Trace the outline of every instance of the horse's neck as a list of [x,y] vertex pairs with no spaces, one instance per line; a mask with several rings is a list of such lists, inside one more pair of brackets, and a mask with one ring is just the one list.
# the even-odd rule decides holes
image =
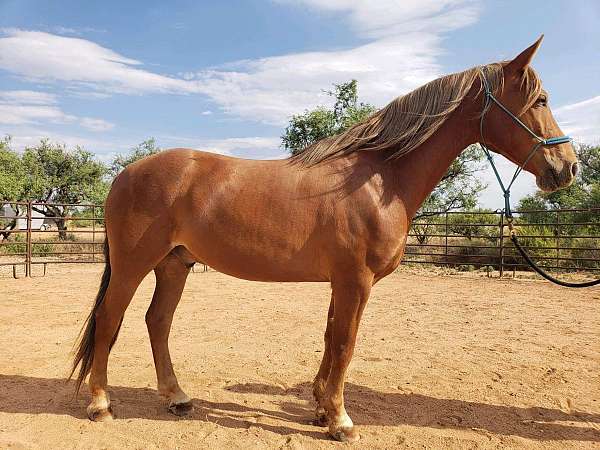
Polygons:
[[456,111],[426,142],[407,155],[392,162],[395,181],[395,187],[397,195],[404,204],[408,217],[413,217],[419,208],[443,177],[452,163],[467,146],[477,141],[477,129],[472,108],[461,108],[460,111]]

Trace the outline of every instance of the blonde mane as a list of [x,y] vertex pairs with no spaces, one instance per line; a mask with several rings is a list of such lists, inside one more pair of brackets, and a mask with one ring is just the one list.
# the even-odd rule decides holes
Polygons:
[[[494,95],[499,95],[504,87],[503,62],[475,67],[465,71],[441,77],[426,84],[407,94],[397,98],[362,122],[355,125],[341,134],[326,138],[308,146],[305,150],[290,158],[294,162],[307,166],[311,166],[332,158],[360,151],[390,151],[389,158],[399,158],[413,151],[433,135],[459,106],[476,80],[481,80],[481,76],[485,76]],[[533,105],[541,90],[541,83],[535,71],[528,67],[523,76],[521,88],[527,97],[524,110]]]

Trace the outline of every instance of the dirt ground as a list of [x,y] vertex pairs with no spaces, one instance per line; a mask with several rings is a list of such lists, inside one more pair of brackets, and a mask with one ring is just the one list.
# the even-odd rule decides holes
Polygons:
[[[350,447],[329,440],[324,429],[309,424],[314,410],[310,383],[320,362],[329,291],[326,283],[274,284],[241,281],[215,272],[191,274],[175,319],[171,339],[171,352],[181,385],[194,400],[195,412],[188,419],[171,416],[156,394],[154,367],[143,317],[155,283],[151,275],[142,283],[127,313],[109,364],[109,381],[116,421],[95,424],[86,419],[87,390],[73,401],[73,383],[65,383],[72,345],[95,296],[101,266],[74,266],[50,266],[46,278],[20,279],[0,278],[0,448],[89,448],[182,449],[281,448],[285,449]],[[347,409],[362,434],[355,448],[545,448],[600,448],[600,289],[570,290],[539,281],[450,276],[402,271],[389,276],[374,288],[364,316],[346,386]]]

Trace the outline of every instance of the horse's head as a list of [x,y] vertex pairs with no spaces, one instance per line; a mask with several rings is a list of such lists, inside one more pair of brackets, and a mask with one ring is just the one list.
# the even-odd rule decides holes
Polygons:
[[[541,141],[496,104],[491,103],[485,116],[484,127],[485,139],[493,150],[501,154],[519,166],[525,164],[524,169],[535,175],[538,187],[544,191],[550,192],[568,186],[572,183],[578,169],[576,156],[571,141],[556,144],[542,145],[531,155],[532,151]],[[538,77],[529,65],[542,41],[543,35],[532,45],[512,60],[503,64],[504,87],[496,96],[497,100],[515,115],[524,124],[540,138],[547,139],[564,136],[549,107],[549,95],[542,87]]]

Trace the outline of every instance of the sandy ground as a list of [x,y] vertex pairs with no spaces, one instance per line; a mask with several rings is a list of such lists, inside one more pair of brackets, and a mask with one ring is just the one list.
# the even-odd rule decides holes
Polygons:
[[[95,295],[101,267],[97,266],[50,266],[48,277],[16,280],[0,277],[0,448],[182,448],[342,448],[350,445],[329,441],[324,430],[310,424],[313,411],[310,383],[320,362],[329,291],[326,284],[270,284],[241,281],[213,272],[191,274],[176,316],[171,339],[172,355],[181,385],[194,400],[195,412],[189,419],[169,415],[155,392],[155,374],[143,317],[155,282],[151,276],[144,281],[126,314],[125,321],[109,365],[109,382],[117,420],[105,424],[86,420],[87,390],[76,400],[72,400],[72,383],[65,383],[72,345]],[[358,344],[346,386],[347,409],[360,429],[361,441],[354,448],[600,448],[600,289],[568,290],[545,282],[418,274],[404,271],[389,276],[374,288],[360,331]]]

